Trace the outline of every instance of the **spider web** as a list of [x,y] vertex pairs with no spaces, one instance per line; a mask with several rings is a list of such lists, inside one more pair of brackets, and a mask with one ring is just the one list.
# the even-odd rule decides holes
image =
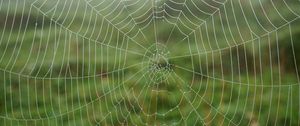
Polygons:
[[1,29],[0,48],[0,78],[1,84],[0,121],[1,125],[296,125],[300,125],[299,100],[299,54],[296,54],[299,48],[299,20],[300,16],[299,1],[269,0],[142,0],[29,0],[22,1],[15,0],[0,0],[0,23]]

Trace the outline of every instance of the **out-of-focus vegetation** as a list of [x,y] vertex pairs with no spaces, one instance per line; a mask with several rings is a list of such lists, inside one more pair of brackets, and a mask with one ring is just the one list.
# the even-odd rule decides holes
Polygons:
[[[298,73],[300,66],[300,5],[299,1],[263,0],[229,0],[225,1],[193,0],[182,1],[178,0],[155,1],[131,1],[107,0],[103,1],[67,0],[23,0],[1,0],[0,17],[0,117],[0,125],[153,125],[253,125],[299,125],[300,119],[300,91]],[[148,67],[143,62],[147,61],[147,48],[152,46],[155,42],[162,43],[170,53],[167,60],[172,65],[167,69],[172,69],[168,77],[164,80],[156,84],[153,80],[143,76]],[[171,24],[176,22],[176,27]]]

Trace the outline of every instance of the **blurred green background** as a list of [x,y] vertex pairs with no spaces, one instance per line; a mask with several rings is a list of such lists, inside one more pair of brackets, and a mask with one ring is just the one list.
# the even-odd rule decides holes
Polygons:
[[[300,125],[300,88],[299,84],[300,52],[300,2],[296,0],[285,1],[281,0],[165,0],[157,1],[149,0],[25,0],[0,0],[0,125],[50,125],[197,125],[249,125],[253,126],[266,125],[291,125],[295,126]],[[162,53],[158,58],[153,58]]]

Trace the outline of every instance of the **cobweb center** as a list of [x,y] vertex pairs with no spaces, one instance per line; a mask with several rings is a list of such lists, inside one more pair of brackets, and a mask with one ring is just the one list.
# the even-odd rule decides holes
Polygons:
[[145,54],[145,57],[150,57],[147,59],[148,60],[143,62],[147,63],[143,65],[146,67],[146,77],[152,82],[156,84],[166,80],[172,70],[171,64],[169,63],[168,56],[170,52],[167,49],[163,44],[155,43],[157,44],[152,45]]

